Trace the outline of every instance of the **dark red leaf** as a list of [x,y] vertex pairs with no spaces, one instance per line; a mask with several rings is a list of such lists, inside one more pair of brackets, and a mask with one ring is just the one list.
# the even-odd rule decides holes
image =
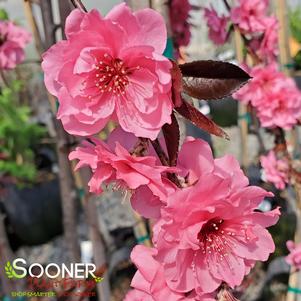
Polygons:
[[243,70],[239,67],[228,62],[214,61],[196,61],[180,65],[179,66],[183,76],[183,90],[189,95],[196,98],[205,100],[216,99],[220,99],[230,95],[237,90],[249,80],[250,76]]
[[229,135],[225,132],[217,125],[211,120],[199,111],[193,106],[187,102],[183,100],[183,103],[181,107],[177,108],[176,107],[176,111],[182,115],[184,117],[192,122],[193,124],[207,132],[214,135],[225,138],[225,139],[229,140]]
[[172,166],[176,166],[177,162],[178,152],[179,148],[180,134],[179,125],[175,116],[174,113],[171,116],[172,120],[172,124],[165,124],[162,129],[165,140],[166,145],[169,158],[169,165]]
[[181,106],[182,102],[181,93],[183,91],[182,76],[181,71],[177,63],[173,61],[171,61],[173,65],[172,70],[171,68],[172,84],[172,99],[175,107],[177,107]]

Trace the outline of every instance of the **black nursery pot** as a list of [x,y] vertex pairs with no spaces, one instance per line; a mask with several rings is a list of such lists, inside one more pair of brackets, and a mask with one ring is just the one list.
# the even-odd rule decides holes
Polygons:
[[31,187],[24,188],[20,189],[13,185],[5,188],[5,192],[2,197],[3,211],[7,217],[6,226],[9,242],[14,250],[23,245],[30,246],[39,245],[47,242],[56,236],[62,234],[63,230],[62,221],[62,210],[61,205],[59,183],[57,179],[37,184]]

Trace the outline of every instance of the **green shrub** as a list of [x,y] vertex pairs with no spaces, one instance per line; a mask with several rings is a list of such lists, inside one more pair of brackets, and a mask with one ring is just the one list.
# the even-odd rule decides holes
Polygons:
[[36,176],[36,169],[34,159],[34,152],[33,150],[45,133],[45,129],[41,126],[31,122],[30,117],[31,112],[29,107],[18,104],[18,91],[20,90],[21,86],[20,82],[14,81],[11,88],[2,88],[0,95],[0,152],[1,156],[0,165],[0,174],[4,175],[8,175],[15,178],[19,181],[34,181]]

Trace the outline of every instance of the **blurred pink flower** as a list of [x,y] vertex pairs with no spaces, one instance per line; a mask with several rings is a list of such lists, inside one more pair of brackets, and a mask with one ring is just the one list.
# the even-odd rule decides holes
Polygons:
[[253,50],[259,57],[262,61],[269,62],[275,62],[276,59],[279,53],[278,44],[278,33],[279,25],[278,20],[274,17],[269,17],[264,19],[265,29],[264,34],[259,38],[253,38],[250,44],[250,46]]
[[79,161],[75,168],[76,170],[84,166],[89,166],[93,173],[93,175],[88,184],[92,193],[102,193],[101,184],[104,183],[109,184],[110,182],[114,182],[117,188],[123,188],[132,190],[144,185],[148,186],[152,193],[160,198],[165,199],[167,194],[166,188],[163,184],[161,174],[169,169],[166,167],[156,165],[156,158],[150,156],[138,157],[131,155],[117,140],[113,148],[111,147],[100,140],[94,138],[91,139],[93,143],[84,142],[82,147],[77,147],[76,150],[71,152],[69,156],[70,160],[78,159]]
[[263,39],[258,50],[258,53],[261,58],[266,59],[269,61],[275,61],[276,58],[279,53],[278,44],[278,35],[279,25],[278,21],[276,17],[270,17],[264,19],[265,29]]
[[[239,164],[233,157],[229,156],[214,160],[208,152],[209,147],[204,146],[198,158],[191,153],[186,157],[187,163],[197,168],[191,169],[199,180],[194,185],[178,190],[167,198],[167,206],[161,209],[161,218],[154,228],[154,242],[158,252],[156,259],[163,264],[167,285],[173,290],[179,292],[187,292],[193,290],[198,292],[209,293],[215,291],[223,281],[232,287],[240,284],[245,276],[257,260],[264,261],[268,259],[270,253],[274,251],[274,244],[271,236],[265,228],[276,223],[280,214],[279,208],[267,213],[255,212],[264,197],[273,195],[258,187],[248,186],[248,181],[239,168]],[[200,150],[201,144],[197,145],[196,141],[190,140]]]
[[276,158],[276,154],[272,150],[266,155],[268,156],[261,156],[260,159],[261,164],[264,170],[264,176],[265,180],[274,184],[277,189],[284,189],[286,185],[289,181],[289,175],[288,177],[289,167],[288,163],[286,160],[278,159]]
[[169,8],[171,28],[173,36],[173,40],[176,48],[183,46],[187,46],[189,44],[191,37],[190,27],[189,20],[189,13],[192,8],[188,0],[171,0],[170,3],[170,8]]
[[277,126],[286,129],[290,129],[297,123],[301,116],[301,94],[296,85],[293,79],[288,77],[277,69],[276,64],[271,64],[267,66],[257,66],[251,70],[250,74],[253,78],[250,82],[233,95],[234,97],[246,104],[250,102],[252,106],[256,109],[258,117],[263,127],[273,128]]
[[300,268],[301,270],[301,243],[297,244],[296,244],[292,241],[287,241],[286,245],[287,245],[288,250],[290,251],[289,255],[285,257],[286,262],[290,265],[294,267],[299,270]]
[[131,254],[131,258],[132,262],[136,265],[138,270],[132,279],[131,286],[134,287],[137,295],[141,294],[141,292],[145,293],[145,301],[163,301],[213,301],[215,300],[211,295],[207,294],[197,294],[194,292],[189,292],[189,294],[179,293],[172,290],[167,284],[165,278],[164,269],[162,265],[155,258],[158,252],[155,248],[148,248],[141,245],[137,245],[133,250]]
[[99,132],[112,119],[117,120],[125,131],[134,133],[135,135],[152,139],[156,138],[163,124],[170,122],[170,115],[172,110],[171,87],[170,61],[162,55],[166,45],[167,34],[164,20],[160,14],[150,9],[141,10],[134,13],[123,3],[113,8],[106,17],[102,17],[95,9],[87,14],[75,9],[66,20],[66,31],[67,40],[59,42],[50,48],[43,56],[42,66],[45,73],[45,83],[50,93],[57,96],[60,104],[58,113],[58,117],[62,122],[66,131],[75,135],[87,136]]
[[231,19],[233,23],[238,25],[241,30],[245,33],[253,33],[264,32],[266,27],[264,22],[266,17],[267,9],[270,0],[238,0],[238,5],[231,10]]
[[215,44],[219,45],[223,45],[227,40],[228,36],[227,27],[229,19],[229,17],[223,16],[225,15],[219,16],[215,10],[211,7],[209,10],[209,8],[205,8],[204,12],[206,13],[204,15],[207,21],[207,25],[209,29],[209,37]]
[[0,69],[11,69],[15,68],[17,64],[21,63],[25,57],[24,49],[26,45],[30,42],[31,38],[31,34],[21,27],[16,25],[10,21],[4,21],[0,20]]

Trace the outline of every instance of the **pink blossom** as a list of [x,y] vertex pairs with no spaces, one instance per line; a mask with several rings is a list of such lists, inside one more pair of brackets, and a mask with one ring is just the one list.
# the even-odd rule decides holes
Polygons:
[[153,258],[157,254],[157,250],[152,248],[148,248],[141,245],[137,245],[133,250],[131,254],[131,259],[133,263],[137,266],[138,270],[132,280],[131,286],[137,289],[145,292],[152,296],[152,300],[158,300],[175,301],[184,300],[184,295],[174,292],[167,286],[164,275],[164,271],[162,265]]
[[[220,161],[218,158],[215,162],[209,144],[202,140],[191,137],[187,137],[180,150],[177,162],[177,171],[178,177],[183,187],[194,185],[201,178],[203,174],[215,172],[218,173],[224,173],[219,167]],[[166,199],[161,199],[153,194],[151,190],[146,186],[142,186],[135,190],[131,198],[131,206],[144,217],[156,219],[160,218],[161,214],[161,210],[166,204]],[[227,164],[228,168],[232,170],[232,172],[235,176],[237,185],[241,183],[247,185],[248,181],[241,170],[239,165],[235,159],[231,156],[226,156],[223,165]],[[167,192],[167,196],[171,195],[179,188],[166,178],[163,178],[163,182]],[[156,156],[156,155],[152,149],[150,149],[150,154]],[[163,148],[165,148],[165,144],[161,143]],[[197,159],[194,161],[191,160],[192,157]]]
[[246,104],[250,102],[252,106],[256,109],[258,117],[262,126],[270,128],[279,127],[286,129],[290,129],[297,123],[301,116],[301,94],[296,85],[293,79],[288,77],[277,69],[276,64],[271,64],[267,66],[257,66],[251,70],[250,74],[253,78],[247,85],[234,94],[234,97]]
[[209,293],[215,291],[223,281],[232,287],[240,284],[245,276],[257,260],[264,261],[268,259],[270,253],[274,251],[274,244],[271,236],[265,228],[276,223],[280,213],[278,209],[265,213],[255,211],[264,197],[273,195],[258,187],[248,186],[248,182],[239,168],[239,164],[233,157],[229,156],[214,160],[208,151],[209,147],[204,144],[190,138],[189,143],[199,149],[199,157],[195,157],[191,151],[189,158],[187,147],[186,164],[191,166],[191,170],[199,180],[186,188],[176,191],[167,198],[167,206],[161,209],[161,218],[154,228],[154,240],[155,246],[158,250],[157,260],[162,263],[167,284],[172,290],[183,293],[193,290],[197,292]]
[[191,9],[191,6],[188,0],[171,0],[170,3],[170,10],[169,8],[170,15],[170,19],[171,27],[173,35],[173,39],[176,47],[177,48],[181,46],[187,46],[189,43],[191,38],[190,25],[188,21],[189,17],[189,13]]
[[88,184],[92,193],[102,193],[101,184],[104,183],[115,182],[117,187],[134,190],[144,185],[147,185],[154,195],[165,200],[167,193],[166,189],[163,184],[161,174],[167,171],[167,167],[160,166],[156,165],[156,158],[150,156],[138,157],[132,155],[118,142],[112,147],[97,139],[92,139],[92,143],[85,142],[82,147],[77,147],[75,151],[71,152],[69,156],[70,160],[78,159],[79,161],[75,168],[76,170],[84,166],[89,166],[93,173],[93,175]]
[[125,131],[133,133],[137,136],[155,139],[164,123],[170,123],[170,115],[172,110],[171,89],[170,61],[162,55],[165,48],[167,36],[164,20],[160,14],[150,9],[145,9],[134,13],[124,4],[115,6],[106,17],[102,17],[96,10],[86,13],[76,10],[72,11],[66,21],[66,41],[61,41],[50,48],[43,56],[42,66],[45,73],[45,83],[50,93],[57,96],[60,104],[58,114],[66,131],[75,135],[87,136],[100,132],[110,119],[117,120]]
[[[161,195],[159,196],[151,190],[148,184],[139,186],[138,188],[134,190],[130,199],[132,208],[145,218],[149,218],[156,219],[160,218],[160,213],[161,207],[165,205],[167,196],[168,195],[173,192],[177,189],[175,185],[167,178],[165,173],[161,175],[166,195]],[[123,131],[121,127],[118,127],[111,132],[107,141],[108,144],[111,149],[114,149],[117,140],[127,151],[132,152],[137,144],[138,140],[133,134]],[[156,165],[160,166],[161,164],[159,159],[153,149],[150,150],[146,154],[155,158],[156,162]],[[169,171],[177,171],[177,168],[168,168]]]
[[277,159],[276,154],[272,150],[266,155],[268,156],[261,156],[260,161],[262,166],[264,170],[264,178],[269,182],[273,183],[277,189],[284,189],[286,185],[289,181],[288,173],[289,171],[289,166],[287,161],[282,159]]
[[31,34],[21,27],[16,25],[10,21],[4,21],[0,20],[0,69],[15,69],[16,65],[20,63],[24,60],[25,56],[24,49],[27,43],[29,43],[31,39]]
[[208,143],[203,140],[187,136],[179,152],[177,168],[181,170],[180,175],[184,180],[183,186],[191,186],[197,183],[201,179],[204,174],[209,174],[214,173],[222,177],[229,177],[229,173],[233,176],[232,181],[232,187],[248,186],[248,179],[243,173],[237,160],[232,155],[228,155],[218,159],[214,159],[211,149]]
[[160,197],[156,196],[148,186],[149,185],[144,185],[136,189],[133,193],[131,197],[131,202],[132,208],[145,218],[158,219],[161,217],[161,208],[166,205],[167,196],[174,192],[177,188],[173,183],[166,178],[162,176],[162,181],[166,191],[166,196]]
[[131,259],[133,263],[137,266],[138,270],[132,279],[131,286],[135,288],[135,295],[142,296],[143,292],[145,294],[144,299],[138,299],[136,300],[151,301],[212,301],[216,300],[211,295],[207,294],[197,294],[194,292],[192,292],[185,297],[185,294],[176,292],[171,289],[166,282],[165,278],[164,269],[162,265],[155,258],[158,252],[155,248],[148,248],[141,245],[137,245],[133,250],[131,254]]
[[[189,186],[195,184],[204,173],[211,173],[215,168],[217,172],[218,167],[214,165],[214,159],[209,144],[202,140],[191,137],[187,137],[179,152],[177,163],[177,171],[178,177],[181,182],[182,186]],[[138,213],[147,218],[159,219],[161,215],[161,208],[166,205],[166,199],[161,199],[153,194],[147,185],[146,186],[142,186],[135,190],[131,198],[131,205]],[[229,168],[233,168],[233,172],[238,172],[237,178],[244,182],[248,181],[241,171],[239,165],[233,163],[232,157],[229,156]],[[166,178],[163,178],[163,182],[167,192],[167,196],[168,196],[175,192],[179,188]],[[118,128],[117,130],[119,133],[118,137],[128,137],[127,139],[122,138],[122,140],[130,140],[129,133],[122,133]],[[155,151],[150,147],[149,153],[156,157]],[[160,141],[164,150],[166,148],[164,141]],[[192,161],[190,157],[196,158],[198,160]],[[116,138],[115,134],[113,133],[112,137]],[[159,164],[159,160],[157,157],[157,164]]]
[[290,252],[290,253],[285,259],[288,264],[294,267],[299,270],[300,268],[301,270],[301,243],[297,244],[296,244],[292,241],[287,241],[286,246],[287,244],[287,247]]
[[263,36],[260,38],[253,38],[250,44],[250,46],[253,50],[259,57],[263,61],[270,62],[274,62],[276,59],[279,52],[278,45],[278,33],[279,25],[278,20],[274,17],[267,17],[269,18],[265,18],[263,22],[265,26],[265,30]]
[[233,23],[238,25],[241,30],[245,33],[253,33],[264,32],[266,27],[264,22],[267,11],[268,3],[269,5],[269,0],[239,0],[238,5],[231,10],[231,19]]
[[227,26],[228,25],[229,17],[223,16],[219,16],[215,10],[211,7],[209,10],[209,8],[205,8],[205,17],[207,21],[207,25],[209,29],[209,37],[214,43],[218,45],[222,45],[226,42],[228,37]]

